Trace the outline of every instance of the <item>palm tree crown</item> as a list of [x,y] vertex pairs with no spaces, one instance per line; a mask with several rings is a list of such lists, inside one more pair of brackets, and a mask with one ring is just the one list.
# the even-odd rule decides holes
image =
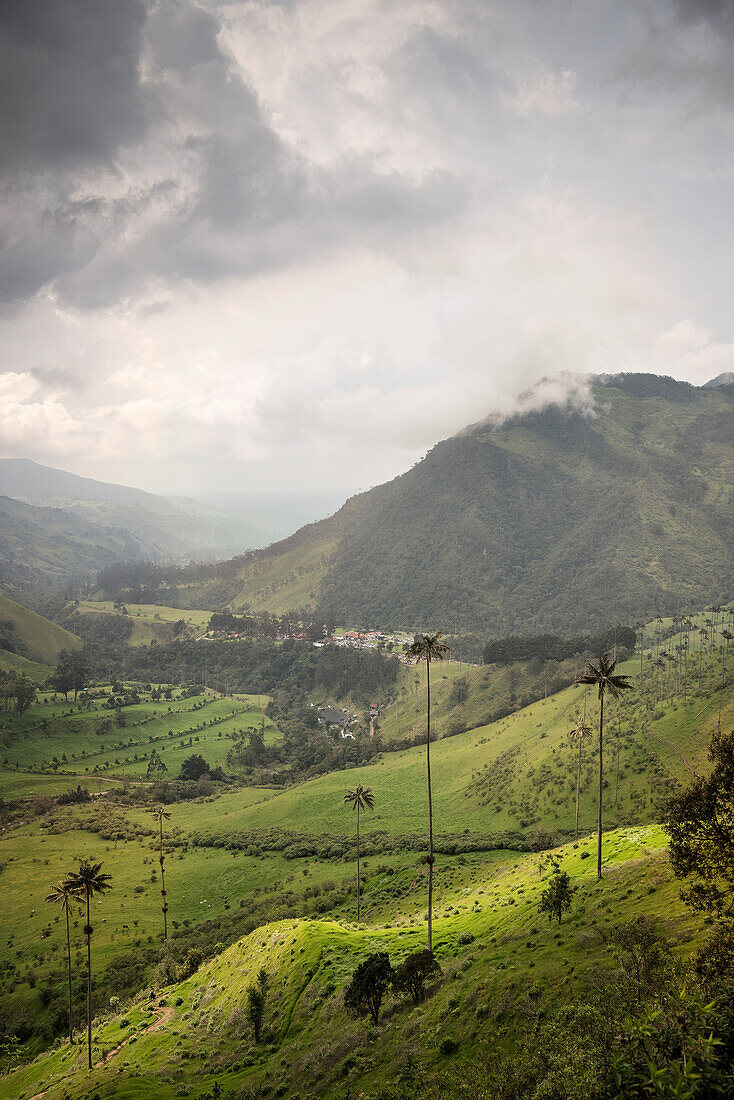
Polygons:
[[443,660],[450,651],[450,647],[446,644],[439,641],[442,636],[443,631],[438,631],[433,634],[416,635],[414,640],[409,649],[409,655],[419,660],[436,661]]
[[73,912],[73,905],[79,900],[77,894],[72,890],[68,881],[62,881],[52,887],[50,892],[44,899],[46,903],[54,903],[60,905],[62,912]]
[[346,791],[344,798],[344,803],[351,803],[353,810],[359,808],[363,809],[367,808],[374,809],[374,797],[371,788],[365,788],[360,784],[355,789]]
[[630,689],[633,685],[629,683],[628,677],[614,674],[617,662],[604,653],[597,661],[596,665],[592,662],[587,662],[586,671],[574,680],[578,684],[596,685],[598,689],[598,695],[601,700],[607,691],[612,698],[618,698],[624,689]]
[[103,893],[111,888],[111,876],[101,871],[102,863],[91,863],[84,859],[80,864],[78,871],[70,873],[64,883],[69,889],[72,894],[87,901],[96,893]]

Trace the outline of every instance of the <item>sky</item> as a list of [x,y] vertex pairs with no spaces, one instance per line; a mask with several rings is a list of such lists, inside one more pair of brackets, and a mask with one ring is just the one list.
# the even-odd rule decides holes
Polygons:
[[81,474],[161,492],[367,488],[403,472],[439,440],[484,417],[570,396],[583,402],[588,375],[649,370],[700,384],[733,366],[734,183],[734,0],[169,0],[4,0],[0,6],[0,457],[24,457]]

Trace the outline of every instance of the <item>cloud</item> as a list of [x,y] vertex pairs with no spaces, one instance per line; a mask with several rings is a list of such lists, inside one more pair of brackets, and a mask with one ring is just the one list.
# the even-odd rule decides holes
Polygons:
[[727,18],[721,7],[634,0],[516,4],[513,0],[299,0],[295,2],[144,0],[50,0],[45,23],[36,4],[9,4],[0,12],[0,49],[9,153],[0,178],[0,343],[13,394],[0,433],[6,453],[62,457],[79,472],[161,488],[359,485],[392,477],[438,440],[481,418],[566,400],[586,410],[589,374],[652,369],[700,381],[731,366],[730,269],[734,246],[728,186],[734,167]]
[[21,0],[5,0],[0,7],[0,98],[5,106],[0,114],[1,174],[43,171],[111,160],[121,144],[139,141],[147,127],[152,98],[143,94],[139,71],[139,57],[146,14],[142,0],[117,0],[112,4],[100,4],[92,0],[44,0],[43,5]]
[[522,116],[528,115],[534,112],[551,117],[567,114],[577,106],[574,96],[574,92],[577,81],[575,73],[567,68],[556,73],[541,67],[530,77],[521,82],[513,95],[505,96],[505,102]]

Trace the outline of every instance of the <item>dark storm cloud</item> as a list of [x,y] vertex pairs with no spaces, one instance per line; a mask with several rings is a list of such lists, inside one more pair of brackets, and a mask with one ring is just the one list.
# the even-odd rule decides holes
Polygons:
[[120,143],[138,140],[144,132],[152,103],[141,95],[138,65],[145,13],[141,0],[116,0],[112,3],[101,3],[97,0],[4,0],[0,7],[0,144],[0,172],[58,168],[112,157]]
[[677,0],[676,7],[678,13],[682,20],[690,23],[707,22],[718,30],[729,34],[734,32],[734,0]]
[[[145,6],[138,0],[48,0],[21,0],[0,5],[0,69],[5,108],[0,122],[7,217],[0,231],[0,302],[23,302],[48,285],[73,308],[91,309],[144,298],[149,288],[184,281],[206,284],[236,275],[246,277],[286,265],[309,249],[340,244],[350,237],[412,228],[442,218],[461,207],[464,193],[445,171],[415,182],[394,173],[375,173],[367,160],[335,170],[316,169],[285,146],[264,118],[257,97],[220,43],[221,20],[188,0],[161,0]],[[428,48],[437,65],[451,66],[436,40]],[[109,171],[110,195],[99,172]]]

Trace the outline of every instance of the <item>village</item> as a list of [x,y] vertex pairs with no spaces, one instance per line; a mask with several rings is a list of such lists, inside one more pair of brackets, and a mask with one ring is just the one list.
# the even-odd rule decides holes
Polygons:
[[[316,649],[331,645],[344,648],[383,650],[396,655],[400,661],[407,664],[412,663],[407,654],[407,650],[414,636],[403,631],[387,632],[380,630],[371,630],[363,632],[355,630],[335,630],[332,634],[314,639],[305,631],[295,629],[290,631],[277,631],[274,640],[279,641],[293,640],[311,643]],[[234,641],[244,639],[250,636],[246,631],[210,629],[198,637],[197,641],[229,640]]]

